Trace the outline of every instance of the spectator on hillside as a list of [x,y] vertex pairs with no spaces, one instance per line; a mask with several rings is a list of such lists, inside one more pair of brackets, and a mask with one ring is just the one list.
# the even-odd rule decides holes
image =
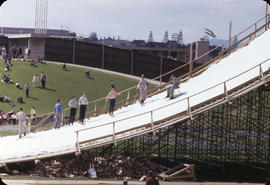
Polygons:
[[5,63],[7,67],[10,67],[11,65],[10,58],[6,58],[8,59],[5,59]]
[[3,82],[8,83],[12,83],[12,79],[11,81],[9,74],[5,74],[2,78]]
[[20,110],[16,115],[16,120],[18,120],[19,128],[19,138],[21,138],[22,134],[25,136],[26,136],[27,129],[26,128],[27,119],[28,119],[26,115],[23,111],[23,109],[21,106]]
[[5,72],[9,72],[10,70],[8,64],[4,69],[3,71]]
[[33,81],[32,79],[33,85],[34,86],[36,86],[38,82],[39,79],[37,74],[33,76]]
[[4,98],[4,102],[9,103],[10,102],[10,98],[7,94]]
[[18,82],[16,82],[15,85],[16,88],[21,89],[20,83]]
[[88,102],[88,100],[84,91],[82,95],[79,99],[78,105],[80,106],[80,114],[79,123],[80,121],[83,125],[84,122],[86,110]]
[[65,62],[62,67],[62,68],[64,71],[68,71],[66,67],[66,66]]
[[30,87],[28,83],[26,83],[24,87],[26,95],[26,97],[29,97],[29,93]]
[[144,105],[144,101],[146,100],[147,92],[147,83],[145,79],[144,78],[144,74],[141,75],[141,80],[139,82],[137,86],[137,90],[138,88],[140,92],[140,104],[143,105]]
[[46,75],[43,71],[40,77],[42,85],[43,90],[45,87],[46,79]]
[[113,80],[110,80],[110,82],[111,88],[115,88],[115,85]]
[[121,94],[121,92],[117,92],[113,89],[115,88],[111,88],[111,90],[108,94],[106,98],[106,103],[109,99],[110,103],[109,101],[110,105],[109,108],[109,115],[112,116],[113,116],[114,108],[116,100],[116,96],[122,95]]
[[32,121],[35,122],[35,118],[37,115],[36,111],[34,106],[32,106],[30,113]]
[[159,185],[159,182],[157,178],[151,170],[148,174],[148,177],[146,181],[146,185]]
[[14,110],[10,116],[9,124],[11,124],[16,125],[16,113]]
[[91,71],[87,70],[85,72],[87,78],[91,78],[90,72]]
[[35,67],[35,62],[32,58],[30,61],[30,65],[34,67]]
[[2,53],[1,53],[3,58],[5,58],[7,54],[6,48],[3,44],[2,49]]
[[71,100],[70,100],[68,104],[70,109],[70,117],[69,124],[72,124],[72,126],[75,119],[76,112],[77,106],[78,104],[75,96],[73,96]]
[[55,119],[55,126],[56,130],[58,128],[60,128],[63,118],[63,113],[64,111],[62,107],[60,99],[58,99],[57,102],[54,107]]

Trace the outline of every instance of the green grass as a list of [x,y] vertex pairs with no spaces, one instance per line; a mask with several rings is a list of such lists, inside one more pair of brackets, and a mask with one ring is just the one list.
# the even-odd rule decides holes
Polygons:
[[[13,82],[19,82],[22,88],[28,82],[31,86],[29,96],[31,98],[25,98],[25,91],[22,89],[15,88],[15,84],[8,84],[0,82],[0,94],[4,96],[9,95],[15,104],[15,107],[11,107],[6,103],[0,103],[0,108],[6,112],[13,110],[18,111],[22,106],[28,115],[32,106],[35,106],[38,114],[42,114],[52,112],[57,99],[60,98],[64,108],[68,107],[67,103],[74,94],[78,99],[81,95],[83,90],[85,91],[89,101],[95,100],[106,96],[110,89],[110,80],[112,79],[115,83],[116,90],[120,91],[136,85],[138,81],[124,77],[119,76],[94,70],[90,70],[92,76],[94,80],[85,78],[85,69],[80,67],[75,67],[67,65],[68,71],[62,71],[62,65],[51,63],[45,65],[41,64],[37,64],[37,67],[31,67],[29,62],[12,61],[13,66],[10,67],[12,71],[8,72]],[[46,74],[47,78],[46,83],[46,89],[40,88],[41,84],[39,80],[38,87],[32,86],[32,78],[36,73],[39,77],[43,70]],[[4,67],[4,63],[1,59],[0,64],[0,74],[1,78],[7,72],[3,72]],[[25,104],[18,104],[16,99],[20,96],[23,97]]]
[[16,135],[19,133],[15,132],[5,131],[0,131],[0,137],[3,137],[12,135]]

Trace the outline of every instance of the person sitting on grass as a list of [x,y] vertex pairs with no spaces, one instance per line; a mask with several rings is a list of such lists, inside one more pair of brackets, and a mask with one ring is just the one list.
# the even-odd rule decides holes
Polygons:
[[12,83],[12,79],[11,81],[9,74],[5,74],[2,78],[3,82],[8,83]]
[[7,94],[4,98],[4,102],[9,103],[10,102],[10,98]]
[[23,88],[20,87],[20,83],[18,82],[16,82],[15,85],[16,88],[21,89]]
[[7,65],[4,69],[3,71],[5,72],[9,72],[10,70],[9,66]]

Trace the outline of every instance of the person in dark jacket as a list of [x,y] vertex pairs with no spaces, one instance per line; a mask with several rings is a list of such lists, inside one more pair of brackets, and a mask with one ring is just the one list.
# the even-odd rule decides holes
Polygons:
[[148,177],[146,181],[146,185],[159,185],[159,182],[157,178],[151,170],[148,174]]
[[76,111],[78,104],[75,96],[73,96],[71,100],[70,100],[68,104],[70,108],[70,117],[69,124],[72,124],[72,126],[75,119]]
[[29,97],[29,93],[30,87],[28,83],[26,83],[24,87],[26,95],[26,97]]
[[40,77],[42,85],[43,90],[45,87],[46,79],[46,75],[43,71]]

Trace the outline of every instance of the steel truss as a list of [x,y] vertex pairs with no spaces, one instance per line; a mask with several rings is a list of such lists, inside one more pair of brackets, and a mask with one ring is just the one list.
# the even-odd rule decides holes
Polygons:
[[262,86],[254,90],[225,104],[221,105],[206,112],[194,116],[194,120],[187,120],[174,125],[165,129],[160,130],[155,133],[151,133],[136,137],[117,143],[117,146],[111,145],[91,150],[95,152],[106,153],[128,153],[134,155],[141,155],[145,157],[156,158],[156,157],[176,161],[196,161],[219,162],[267,163],[270,163],[270,88],[267,86]]

